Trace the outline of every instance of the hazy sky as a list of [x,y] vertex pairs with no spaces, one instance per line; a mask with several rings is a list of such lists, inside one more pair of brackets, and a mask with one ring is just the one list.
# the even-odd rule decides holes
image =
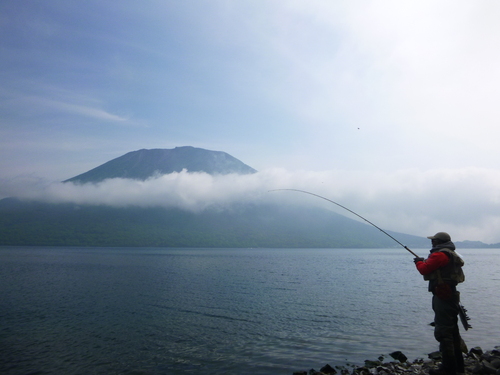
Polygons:
[[[500,243],[500,47],[500,3],[496,1],[359,1],[281,0],[131,1],[3,0],[0,5],[0,198],[13,195],[48,199],[117,204],[172,204],[202,207],[214,201],[219,203],[245,199],[285,199],[265,192],[271,188],[298,188],[312,191],[344,204],[384,228],[422,236],[445,230],[456,240],[466,239]],[[186,145],[227,152],[259,171],[255,176],[218,178],[182,173],[146,182],[109,181],[98,186],[77,187],[58,183],[133,150],[182,146]],[[292,200],[310,203],[309,197],[294,195]]]

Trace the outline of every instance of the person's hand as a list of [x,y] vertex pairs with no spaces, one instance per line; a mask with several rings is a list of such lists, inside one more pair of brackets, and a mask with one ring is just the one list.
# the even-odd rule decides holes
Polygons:
[[424,258],[420,257],[415,257],[414,260],[415,265],[417,263],[425,260]]

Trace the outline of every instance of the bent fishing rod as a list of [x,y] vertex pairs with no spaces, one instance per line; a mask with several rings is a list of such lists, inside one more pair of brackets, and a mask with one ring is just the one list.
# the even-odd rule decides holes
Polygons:
[[365,218],[355,212],[344,206],[334,201],[319,195],[309,192],[303,190],[295,189],[275,189],[273,190],[269,190],[269,192],[280,191],[292,191],[299,192],[307,194],[323,199],[340,207],[346,210],[355,215],[376,228],[396,242],[404,248],[409,252],[416,257],[418,257],[418,255],[416,254],[406,246],[382,229]]

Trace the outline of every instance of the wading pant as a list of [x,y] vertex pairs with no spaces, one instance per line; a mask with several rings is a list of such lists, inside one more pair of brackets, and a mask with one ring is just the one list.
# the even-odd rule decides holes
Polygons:
[[443,359],[441,371],[442,370],[449,374],[454,375],[458,373],[464,373],[464,361],[461,349],[461,344],[462,340],[459,333],[458,322],[458,314],[459,292],[455,292],[450,299],[444,300],[434,295],[432,301],[432,306],[435,313],[435,328],[434,335],[436,339],[440,344],[440,350]]

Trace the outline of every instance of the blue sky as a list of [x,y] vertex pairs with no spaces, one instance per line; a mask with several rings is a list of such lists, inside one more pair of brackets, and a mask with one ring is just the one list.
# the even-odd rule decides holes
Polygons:
[[[67,191],[56,182],[75,176],[130,151],[146,148],[170,148],[187,145],[227,152],[261,172],[252,181],[204,180],[208,187],[187,201],[209,202],[216,196],[255,199],[259,191],[281,187],[302,188],[336,199],[385,228],[423,236],[447,229],[454,238],[500,242],[500,190],[499,149],[500,49],[500,4],[495,1],[284,1],[265,0],[216,1],[28,1],[4,0],[0,5],[0,197],[14,195],[69,200],[84,196],[100,201],[106,185],[86,191]],[[120,185],[120,197],[110,201],[140,203],[137,187]],[[148,198],[156,191],[173,191],[165,180],[166,186],[146,185]],[[189,187],[193,175],[177,175]]]

